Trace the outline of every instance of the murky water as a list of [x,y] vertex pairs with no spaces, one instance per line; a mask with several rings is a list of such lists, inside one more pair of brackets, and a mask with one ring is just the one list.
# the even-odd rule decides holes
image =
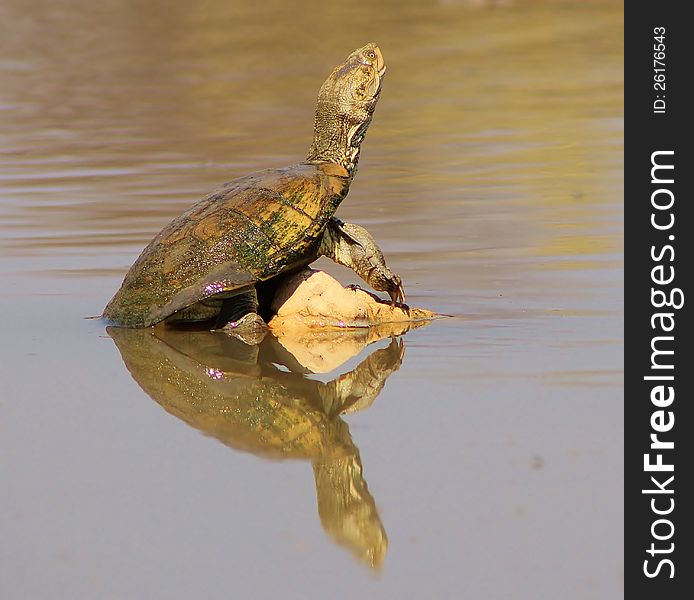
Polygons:
[[[381,2],[377,3],[179,2],[6,0],[0,4],[0,288],[2,393],[0,397],[0,595],[4,598],[353,598],[614,598],[622,594],[622,8],[620,2]],[[402,278],[411,304],[455,316],[406,333],[401,342],[377,341],[330,373],[304,374],[282,348],[263,346],[257,354],[238,356],[217,334],[165,340],[140,333],[110,337],[101,321],[82,318],[100,313],[141,248],[166,222],[220,183],[258,169],[302,160],[310,142],[314,98],[328,71],[353,49],[371,40],[378,42],[389,65],[382,96],[362,151],[359,173],[338,215],[369,228]],[[347,283],[358,281],[353,274],[322,259],[318,264]]]

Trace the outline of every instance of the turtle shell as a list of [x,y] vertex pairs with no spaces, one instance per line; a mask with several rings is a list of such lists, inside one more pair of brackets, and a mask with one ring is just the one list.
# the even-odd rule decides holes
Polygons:
[[213,317],[219,309],[219,299],[253,287],[256,283],[304,266],[315,260],[324,229],[349,188],[350,176],[340,165],[303,163],[284,168],[261,171],[230,182],[197,203],[166,226],[146,247],[127,274],[120,289],[106,307],[103,315],[117,325],[127,327],[148,327],[166,319],[195,320]]

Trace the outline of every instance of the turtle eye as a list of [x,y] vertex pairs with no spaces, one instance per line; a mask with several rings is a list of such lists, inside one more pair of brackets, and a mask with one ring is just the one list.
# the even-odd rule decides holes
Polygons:
[[376,56],[374,51],[370,51],[366,53],[367,58],[373,60],[377,57]]

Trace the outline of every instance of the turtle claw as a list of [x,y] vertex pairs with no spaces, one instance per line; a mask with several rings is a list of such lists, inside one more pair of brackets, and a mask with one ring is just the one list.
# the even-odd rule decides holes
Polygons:
[[401,280],[399,276],[394,275],[392,281],[395,287],[388,290],[389,295],[391,299],[391,307],[395,307],[396,305],[400,304],[404,305],[405,301],[405,295]]

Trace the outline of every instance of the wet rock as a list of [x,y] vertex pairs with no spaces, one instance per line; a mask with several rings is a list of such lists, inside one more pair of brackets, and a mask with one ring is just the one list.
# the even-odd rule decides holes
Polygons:
[[383,301],[373,294],[359,288],[345,287],[325,272],[309,269],[305,269],[287,280],[283,286],[277,293],[272,308],[276,315],[268,324],[275,334],[290,330],[305,329],[329,329],[365,328],[385,324],[406,324],[429,321],[440,316],[428,310],[408,307],[402,303],[391,306],[390,301]]

